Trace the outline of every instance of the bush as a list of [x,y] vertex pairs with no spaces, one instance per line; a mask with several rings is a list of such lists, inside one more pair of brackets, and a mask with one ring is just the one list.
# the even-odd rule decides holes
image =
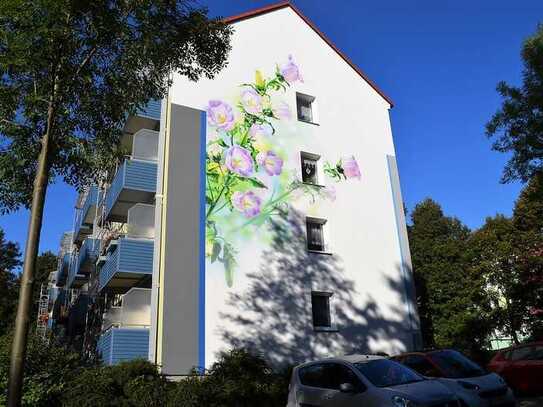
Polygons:
[[173,385],[159,374],[156,366],[145,360],[134,360],[128,362],[124,362],[114,366],[103,366],[86,369],[71,381],[69,386],[62,399],[62,405],[67,407],[106,406],[149,406],[163,406],[167,400],[168,388]]
[[[23,387],[22,406],[53,406],[60,405],[60,398],[66,389],[69,380],[77,374],[84,364],[78,354],[69,351],[53,343],[49,344],[31,334],[29,340],[25,365],[25,376]],[[7,335],[0,338],[0,405],[6,405],[11,337]]]
[[[23,406],[55,406],[78,407],[110,406],[131,407],[175,406],[192,407],[269,407],[286,405],[289,375],[274,373],[263,358],[243,350],[234,350],[221,354],[219,358],[204,375],[199,375],[195,370],[191,376],[176,382],[169,381],[160,374],[156,366],[145,360],[135,360],[118,364],[114,366],[86,365],[78,355],[54,344],[50,345],[32,337],[28,348],[23,391]],[[0,341],[0,405],[5,405],[6,399],[10,338],[2,337]]]
[[289,378],[273,372],[262,357],[250,353],[244,350],[234,350],[221,354],[219,358],[206,373],[204,377],[190,377],[177,383],[170,393],[168,405],[175,406],[243,407],[256,406],[263,407],[282,406],[286,405]]

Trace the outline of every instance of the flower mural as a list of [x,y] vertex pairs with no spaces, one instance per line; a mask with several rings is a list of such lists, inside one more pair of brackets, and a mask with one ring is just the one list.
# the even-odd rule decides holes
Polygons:
[[[303,82],[300,69],[290,55],[282,67],[277,66],[272,77],[266,78],[260,71],[256,71],[254,83],[243,84],[236,104],[230,104],[221,100],[210,100],[207,107],[208,129],[206,156],[206,243],[205,252],[207,259],[213,263],[217,261],[223,263],[227,285],[232,287],[238,251],[233,242],[235,237],[243,232],[262,225],[281,209],[288,208],[289,203],[303,195],[331,199],[335,199],[336,193],[333,187],[324,188],[303,183],[285,169],[286,153],[280,147],[276,125],[282,121],[292,119],[290,105],[282,101],[272,102],[274,93],[282,93],[298,82]],[[358,164],[353,156],[343,157],[336,165],[325,164],[325,173],[337,181],[362,178]]]

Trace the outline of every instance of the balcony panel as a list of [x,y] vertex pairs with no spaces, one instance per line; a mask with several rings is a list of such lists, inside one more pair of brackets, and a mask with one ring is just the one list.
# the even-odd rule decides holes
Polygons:
[[153,251],[154,245],[153,240],[141,239],[120,238],[117,242],[116,247],[108,253],[106,258],[101,268],[99,278],[99,291],[107,287],[113,289],[118,292],[126,292],[144,277],[147,275],[152,275],[153,257]]
[[113,365],[121,362],[136,359],[147,359],[149,346],[149,329],[145,328],[111,328],[102,334],[98,341],[97,350],[100,355],[103,362],[107,365]]
[[98,239],[86,238],[82,244],[78,256],[72,259],[72,264],[70,268],[70,273],[68,277],[67,286],[69,288],[80,288],[87,280],[87,275],[91,272],[99,253],[100,247],[100,240]]
[[65,253],[62,257],[59,262],[57,276],[57,285],[62,288],[65,284],[69,273],[70,267],[71,254],[69,253]]
[[91,186],[85,198],[82,206],[76,212],[75,229],[73,238],[75,242],[79,242],[92,232],[92,227],[96,212],[96,205],[99,200],[99,191],[97,186]]
[[126,133],[134,133],[138,131],[143,128],[154,130],[158,130],[161,112],[161,100],[151,100],[146,107],[137,111],[136,114],[132,116],[128,116],[123,131]]
[[156,192],[157,176],[157,163],[152,161],[147,161],[132,159],[125,161],[116,174],[108,191],[105,198],[105,216],[107,221],[125,222],[129,209],[134,205],[138,203],[152,203]]

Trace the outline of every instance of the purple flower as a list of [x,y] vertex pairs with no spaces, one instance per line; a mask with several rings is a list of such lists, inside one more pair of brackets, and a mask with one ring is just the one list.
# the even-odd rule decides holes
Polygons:
[[342,167],[346,178],[358,178],[360,181],[361,175],[361,173],[358,165],[356,160],[353,155],[342,159]]
[[264,168],[267,174],[271,176],[278,175],[282,172],[283,160],[272,151],[267,151],[265,152],[261,152],[257,155],[256,159],[259,165]]
[[207,109],[208,124],[215,126],[219,129],[226,131],[231,130],[234,125],[234,115],[231,106],[224,102],[219,100],[210,100]]
[[249,151],[239,146],[234,146],[229,148],[226,152],[225,157],[225,164],[228,169],[229,170],[237,174],[242,176],[247,177],[251,175],[254,169],[253,160]]
[[277,107],[273,108],[273,112],[276,117],[280,119],[284,119],[288,120],[292,118],[290,107],[286,102],[280,102]]
[[245,192],[235,191],[232,196],[232,203],[235,208],[244,214],[248,218],[254,217],[260,213],[261,199],[255,193],[251,191]]
[[266,123],[261,125],[259,124],[254,123],[249,130],[249,134],[252,139],[255,140],[259,137],[266,136],[271,136],[273,132],[271,127],[270,125]]
[[252,89],[246,89],[242,91],[241,98],[241,103],[244,109],[249,113],[256,115],[262,113],[262,99],[260,95],[256,91]]
[[336,199],[336,190],[334,186],[332,185],[325,187],[322,192],[325,198],[330,199],[328,200],[335,201]]
[[281,74],[288,83],[291,84],[295,83],[297,81],[303,82],[303,80],[298,67],[294,62],[292,55],[288,55],[288,61],[281,69]]

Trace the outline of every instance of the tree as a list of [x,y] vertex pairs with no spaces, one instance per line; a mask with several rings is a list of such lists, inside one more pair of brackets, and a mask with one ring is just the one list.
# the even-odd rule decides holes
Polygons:
[[[29,340],[28,355],[25,361],[25,376],[22,401],[25,406],[61,406],[61,398],[66,392],[72,380],[81,372],[82,368],[87,366],[79,354],[70,351],[54,341],[46,342],[31,333]],[[7,385],[9,365],[9,354],[12,337],[10,335],[0,336],[0,405],[5,407],[7,398]]]
[[523,238],[519,250],[519,262],[520,274],[527,286],[527,290],[521,294],[528,304],[527,315],[527,332],[535,338],[543,338],[543,173],[534,175],[521,192],[516,202],[513,214],[513,223],[517,231],[517,235]]
[[513,153],[503,171],[502,182],[508,182],[518,179],[526,182],[538,172],[543,172],[543,25],[540,25],[535,34],[524,42],[521,55],[524,65],[522,87],[511,86],[502,81],[497,85],[497,90],[504,100],[501,107],[488,123],[486,127],[487,135],[494,138],[493,149],[500,152]]
[[416,205],[411,215],[412,224],[408,228],[417,298],[423,341],[426,346],[457,347],[471,353],[478,352],[484,347],[490,328],[485,317],[489,311],[489,306],[482,295],[483,280],[471,270],[468,243],[471,231],[457,219],[445,216],[439,204],[429,198]]
[[18,245],[14,242],[6,241],[4,232],[0,227],[0,336],[4,335],[13,322],[13,316],[16,308],[18,288],[17,277],[12,271],[20,265],[20,253]]
[[125,116],[144,106],[149,100],[163,97],[170,82],[170,73],[177,72],[193,80],[203,76],[212,77],[226,65],[231,29],[219,20],[208,20],[206,9],[196,8],[190,0],[105,0],[87,1],[65,0],[3,0],[0,4],[0,150],[0,208],[5,212],[24,206],[31,208],[13,345],[10,378],[9,406],[15,406],[19,404],[34,277],[47,185],[59,177],[68,183],[80,188],[99,176],[98,168],[112,167]]
[[510,335],[516,343],[519,343],[519,337],[525,321],[526,313],[526,298],[523,293],[526,288],[520,276],[519,259],[519,241],[516,230],[511,219],[500,214],[492,218],[487,218],[485,224],[475,232],[470,240],[471,251],[474,253],[472,262],[474,270],[482,276],[486,282],[485,292],[491,302],[496,326]]

